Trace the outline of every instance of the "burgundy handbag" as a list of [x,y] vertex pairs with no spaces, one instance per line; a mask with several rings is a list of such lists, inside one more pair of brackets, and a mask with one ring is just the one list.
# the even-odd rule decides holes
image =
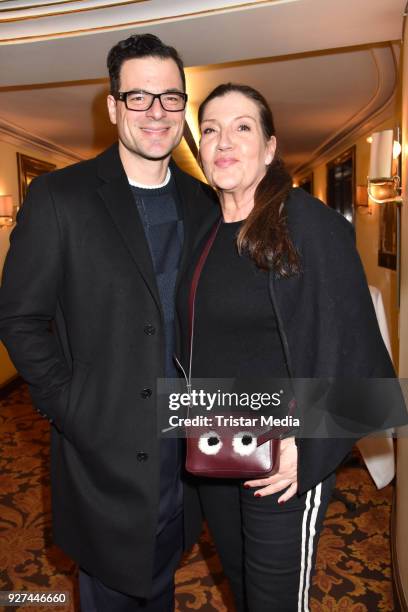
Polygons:
[[279,470],[280,440],[275,438],[261,442],[251,430],[237,426],[232,426],[227,430],[226,426],[219,429],[212,425],[211,429],[195,427],[193,435],[189,435],[188,428],[186,428],[187,443],[186,470],[194,475],[219,478],[257,478],[270,476]]
[[[238,425],[233,425],[229,427],[212,425],[208,427],[186,427],[187,452],[186,459],[186,470],[194,475],[219,478],[254,478],[270,476],[279,470],[280,438],[282,431],[275,429],[260,434],[250,428]],[[188,385],[190,391],[192,353],[194,333],[194,311],[196,292],[202,269],[213,244],[222,220],[215,225],[197,263],[191,283],[189,297],[190,364],[189,372]],[[222,415],[226,417],[237,417],[243,413],[230,413]],[[193,416],[190,409],[187,416]],[[251,416],[246,412],[245,417]]]

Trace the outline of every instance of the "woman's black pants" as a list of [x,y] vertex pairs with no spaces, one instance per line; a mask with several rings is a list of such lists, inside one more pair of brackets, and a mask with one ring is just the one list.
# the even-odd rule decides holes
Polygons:
[[200,479],[199,490],[203,509],[226,575],[229,579],[239,612],[305,612],[309,610],[308,599],[318,540],[335,480],[334,474],[305,494],[293,497],[284,504],[278,504],[277,500],[284,491],[264,497],[254,497],[255,489],[245,489],[240,481],[209,479]]

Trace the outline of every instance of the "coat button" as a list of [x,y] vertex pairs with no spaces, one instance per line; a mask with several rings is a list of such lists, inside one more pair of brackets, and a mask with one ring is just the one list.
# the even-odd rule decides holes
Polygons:
[[149,324],[144,327],[144,333],[147,335],[154,335],[156,332],[156,330],[154,326],[150,324]]
[[144,388],[140,393],[141,397],[144,399],[145,399],[149,398],[152,394],[152,390],[149,388]]
[[137,459],[139,462],[143,462],[147,461],[148,457],[148,454],[145,452],[138,452],[137,455]]

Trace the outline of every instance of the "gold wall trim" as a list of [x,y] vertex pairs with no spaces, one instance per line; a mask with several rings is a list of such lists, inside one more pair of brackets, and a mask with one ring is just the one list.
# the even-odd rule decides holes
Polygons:
[[[90,28],[86,28],[63,32],[56,32],[48,34],[41,34],[19,37],[0,39],[0,44],[12,44],[22,42],[46,40],[61,37],[69,37],[78,34],[85,34],[123,29],[129,27],[138,27],[144,25],[152,25],[194,17],[207,16],[236,11],[247,8],[256,7],[264,5],[280,4],[285,3],[281,0],[259,0],[256,2],[246,2],[221,8],[204,10],[159,18],[151,18],[146,20],[126,22],[108,26],[101,26]],[[295,0],[288,0],[291,2]]]
[[[80,8],[64,11],[60,10],[53,12],[22,16],[23,17],[4,18],[6,19],[0,18],[0,23],[8,23],[42,19],[50,17],[65,16],[69,16],[81,13],[94,11],[104,9],[113,8],[146,2],[148,0],[122,0],[121,2],[115,3],[110,2],[107,4],[97,6]],[[9,11],[9,9],[0,9],[0,12]],[[35,7],[26,7],[30,9]]]

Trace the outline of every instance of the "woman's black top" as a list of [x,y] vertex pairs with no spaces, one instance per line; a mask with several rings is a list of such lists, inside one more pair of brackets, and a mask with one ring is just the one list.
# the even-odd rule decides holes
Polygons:
[[[196,293],[192,371],[192,378],[268,378],[288,377],[282,347],[268,287],[268,273],[256,267],[255,263],[246,255],[239,255],[236,244],[236,237],[242,222],[221,223],[221,224],[200,276]],[[207,237],[202,244],[188,274],[182,283],[179,293],[178,304],[183,333],[183,347],[188,346],[188,322],[189,318],[188,305],[191,280],[198,257],[205,244]],[[188,365],[188,355],[185,354],[184,365]]]

